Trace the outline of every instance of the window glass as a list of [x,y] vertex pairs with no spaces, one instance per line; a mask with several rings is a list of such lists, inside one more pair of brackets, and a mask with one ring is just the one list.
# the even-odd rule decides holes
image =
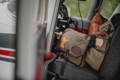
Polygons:
[[[89,11],[92,6],[92,4],[94,0],[88,0],[84,1],[76,0],[65,0],[65,4],[67,7],[69,11],[70,15],[71,16],[76,17],[80,17],[79,8],[80,7],[81,14],[83,18],[87,17],[87,15]],[[78,6],[78,4],[79,4],[79,5]]]
[[112,14],[117,6],[119,4],[120,0],[104,0],[100,13],[106,18],[109,18]]

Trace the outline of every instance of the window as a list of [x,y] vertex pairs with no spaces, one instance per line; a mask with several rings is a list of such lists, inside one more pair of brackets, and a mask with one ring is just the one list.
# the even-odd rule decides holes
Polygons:
[[[80,7],[81,14],[83,18],[87,17],[87,15],[89,11],[92,6],[92,4],[94,0],[78,1],[79,0],[65,0],[65,4],[68,8],[69,14],[70,12],[70,16],[75,17],[80,17],[79,8],[80,5]],[[79,5],[78,5],[78,4],[79,4]]]
[[104,0],[100,13],[106,18],[109,18],[112,14],[119,3],[120,1],[118,0]]

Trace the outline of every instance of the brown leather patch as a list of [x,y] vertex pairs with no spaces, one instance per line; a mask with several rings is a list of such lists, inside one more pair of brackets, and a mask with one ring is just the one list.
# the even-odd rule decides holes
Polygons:
[[82,54],[81,55],[82,49],[81,48],[77,46],[73,46],[71,49],[72,52],[77,56],[81,56]]

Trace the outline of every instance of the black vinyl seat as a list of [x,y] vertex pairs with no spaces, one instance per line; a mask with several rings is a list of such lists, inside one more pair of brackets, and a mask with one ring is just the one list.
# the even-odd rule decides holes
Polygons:
[[110,48],[107,55],[106,56],[102,65],[101,69],[100,70],[100,74],[103,79],[104,80],[120,80],[120,78],[118,79],[114,79],[118,76],[120,76],[120,25],[119,25],[114,34],[113,39],[112,39]]
[[[61,58],[59,61],[59,59],[55,61],[54,64],[54,72],[55,72],[62,78],[68,80],[81,80],[79,79],[84,80],[98,80],[99,79],[98,75],[99,76],[95,70],[94,72],[91,68],[90,70],[90,66],[89,68],[83,67],[85,68],[81,68],[76,66],[71,63],[67,62],[64,67],[62,65],[64,61],[63,62]],[[63,68],[64,68],[64,70],[60,69]],[[61,72],[62,70],[62,74],[60,74]],[[60,80],[62,80],[61,78]]]

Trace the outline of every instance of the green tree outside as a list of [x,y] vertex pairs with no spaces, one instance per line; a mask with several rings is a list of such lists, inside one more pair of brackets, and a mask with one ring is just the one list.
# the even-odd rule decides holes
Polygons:
[[[79,11],[78,8],[79,10],[78,6],[78,0],[65,0],[65,5],[67,5],[67,6],[70,10],[70,15],[76,17],[80,17]],[[87,16],[88,12],[92,5],[93,0],[88,0],[86,1],[81,1],[79,2],[80,4],[80,8],[82,16],[85,17]]]
[[[118,4],[119,2],[120,4],[120,0],[103,0],[105,1],[104,4],[103,8],[101,10],[101,14],[105,16],[107,18],[109,18],[112,14]],[[70,10],[70,15],[74,17],[80,17],[79,11],[78,8],[79,10],[78,5],[78,0],[65,0],[65,4]],[[85,1],[80,1],[80,8],[83,19],[84,18],[86,17],[89,11],[92,6],[92,4],[94,0],[89,0]]]

